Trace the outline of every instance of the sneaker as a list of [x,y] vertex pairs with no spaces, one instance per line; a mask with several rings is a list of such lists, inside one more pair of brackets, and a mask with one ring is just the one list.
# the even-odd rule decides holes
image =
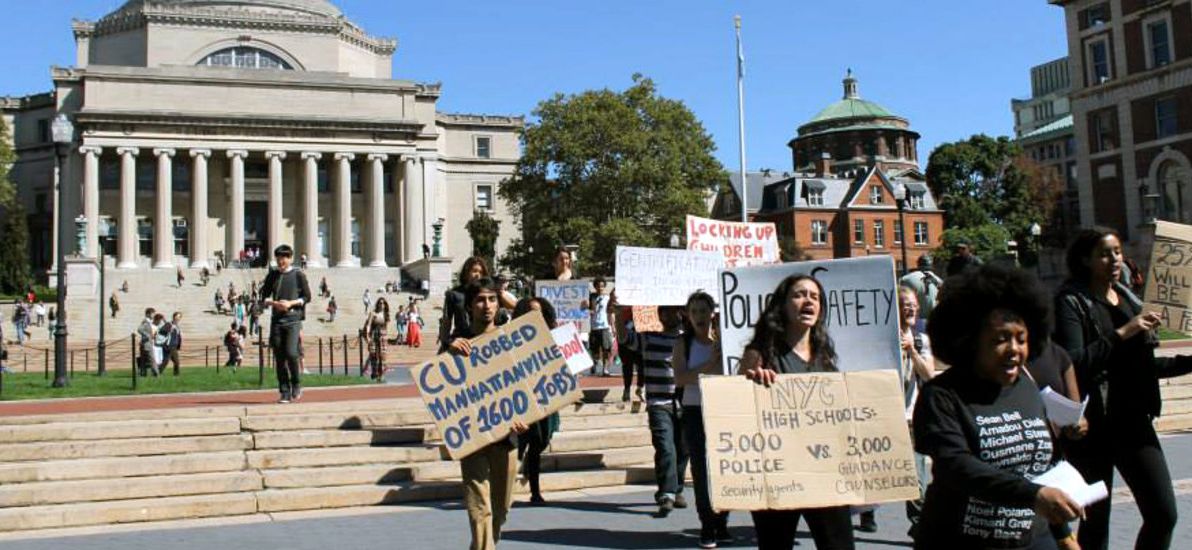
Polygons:
[[718,547],[718,542],[715,533],[715,529],[711,526],[702,526],[700,534],[698,547],[704,549],[713,549]]
[[622,398],[621,398],[623,402],[627,402],[630,401],[631,395],[630,391],[627,387],[623,392],[622,394]]
[[532,494],[529,501],[533,505],[539,505],[547,503],[541,494]]
[[294,387],[292,391],[292,401],[297,401],[302,398],[303,392],[301,387]]
[[874,511],[867,511],[860,514],[860,524],[856,526],[856,530],[866,533],[873,533],[877,531],[877,528]]
[[674,510],[675,506],[674,507],[675,501],[670,497],[664,497],[659,500],[659,509],[656,515],[659,518],[665,518]]
[[284,404],[292,402],[290,396],[286,393],[281,393],[278,402],[280,404]]
[[684,509],[688,507],[688,504],[682,494],[679,494],[675,496],[673,503],[675,508]]

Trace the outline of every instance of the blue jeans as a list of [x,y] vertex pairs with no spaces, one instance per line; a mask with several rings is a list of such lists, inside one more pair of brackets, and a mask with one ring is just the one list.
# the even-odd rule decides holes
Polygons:
[[702,407],[696,406],[684,406],[682,412],[682,419],[685,442],[690,456],[692,475],[694,484],[696,508],[702,526],[715,528],[725,526],[728,518],[728,512],[716,513],[711,507],[709,491],[709,480],[706,453],[706,436],[704,424],[702,418]]
[[682,493],[688,461],[687,449],[683,442],[683,436],[681,428],[681,410],[675,403],[664,405],[648,405],[647,412],[654,450],[655,475],[658,489],[655,495],[655,500],[660,501],[664,498],[673,498]]

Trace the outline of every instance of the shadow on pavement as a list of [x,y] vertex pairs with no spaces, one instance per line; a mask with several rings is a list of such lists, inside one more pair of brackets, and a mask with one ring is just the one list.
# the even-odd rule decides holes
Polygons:
[[560,501],[550,501],[543,505],[534,505],[523,501],[514,503],[514,508],[548,508],[586,512],[594,512],[609,513],[621,515],[628,514],[633,515],[654,516],[657,506],[651,503],[633,504],[628,504],[616,502],[606,502]]
[[622,530],[613,530],[582,528],[552,529],[509,531],[502,532],[502,541],[514,541],[547,545],[552,547],[593,548],[635,550],[649,549],[692,548],[696,546],[695,533],[657,532],[633,532]]

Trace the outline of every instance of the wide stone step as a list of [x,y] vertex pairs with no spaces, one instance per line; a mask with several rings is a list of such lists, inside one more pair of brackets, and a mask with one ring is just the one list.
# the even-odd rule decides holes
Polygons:
[[1162,410],[1164,415],[1172,415],[1192,413],[1192,399],[1174,399],[1172,400],[1164,400]]
[[0,486],[0,508],[11,507],[22,507],[80,502],[120,500],[206,494],[237,493],[262,489],[261,475],[253,471],[195,474],[113,479],[58,481],[12,484]]
[[145,438],[90,441],[40,442],[0,445],[0,460],[5,462],[124,456],[143,456],[242,450],[251,448],[253,438],[248,434],[230,435],[164,438]]
[[259,450],[270,449],[305,448],[357,446],[382,445],[400,443],[414,443],[422,441],[425,430],[408,428],[376,428],[357,430],[316,430],[261,432],[254,434],[254,447]]
[[[85,419],[80,419],[79,415],[70,414],[27,415],[15,416],[0,416],[0,426],[41,424],[45,425],[70,422],[79,422],[83,423],[134,420],[145,420],[150,413],[144,410],[122,410],[118,411],[105,411],[87,412]],[[220,417],[231,418],[237,418],[244,415],[245,406],[220,406],[218,407],[193,407],[173,409],[156,409],[151,411],[152,420],[183,419],[208,419]]]
[[1192,430],[1192,413],[1174,414],[1168,414],[1166,413],[1157,419],[1155,423],[1156,430],[1160,432],[1173,432],[1188,431]]
[[437,445],[421,444],[385,447],[359,447],[348,449],[341,448],[293,449],[250,451],[246,453],[249,467],[259,469],[271,469],[324,466],[378,464],[386,463],[392,464],[426,462],[446,459],[447,455],[443,449]]
[[634,427],[630,428],[614,428],[599,430],[569,431],[560,431],[551,438],[550,451],[557,452],[589,451],[603,449],[631,447],[651,444],[651,434],[647,427]]
[[1192,385],[1163,385],[1161,388],[1161,395],[1164,400],[1187,399],[1192,399]]
[[33,462],[0,463],[0,484],[22,483],[44,481],[59,481],[77,479],[101,479],[144,476],[172,475],[245,470],[246,460],[244,451],[227,451],[223,452],[137,457],[124,457],[60,460]]
[[412,467],[406,466],[396,466],[392,464],[366,464],[368,465],[332,466],[312,468],[294,468],[261,470],[264,488],[271,489],[337,486],[371,484],[389,484],[411,480]]
[[[552,452],[544,453],[541,459],[542,472],[566,472],[592,470],[600,468],[621,468],[639,464],[652,460],[654,448],[647,446],[595,451],[558,453]],[[411,479],[415,481],[458,481],[462,478],[458,462],[438,462],[414,465],[408,468],[411,472]]]
[[0,509],[0,531],[12,531],[171,520],[252,514],[257,512],[257,499],[252,492],[140,499],[104,502],[79,503]]
[[27,425],[14,425],[0,426],[0,444],[45,441],[73,441],[209,435],[240,434],[240,423],[238,418],[226,418],[194,419],[158,419],[150,418],[139,420],[85,422],[67,422]]
[[431,421],[430,415],[423,410],[409,411],[370,412],[354,413],[333,412],[304,414],[248,416],[242,419],[241,424],[244,430],[255,432],[338,429],[351,429],[397,427],[426,424]]

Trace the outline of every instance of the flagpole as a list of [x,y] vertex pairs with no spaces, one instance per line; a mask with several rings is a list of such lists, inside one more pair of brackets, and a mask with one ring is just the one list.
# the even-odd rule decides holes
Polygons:
[[736,33],[737,57],[737,85],[738,107],[739,137],[739,166],[741,181],[741,222],[747,222],[747,200],[748,195],[747,190],[748,185],[746,167],[744,105],[743,88],[744,58],[741,37],[741,17],[737,15],[733,17]]

